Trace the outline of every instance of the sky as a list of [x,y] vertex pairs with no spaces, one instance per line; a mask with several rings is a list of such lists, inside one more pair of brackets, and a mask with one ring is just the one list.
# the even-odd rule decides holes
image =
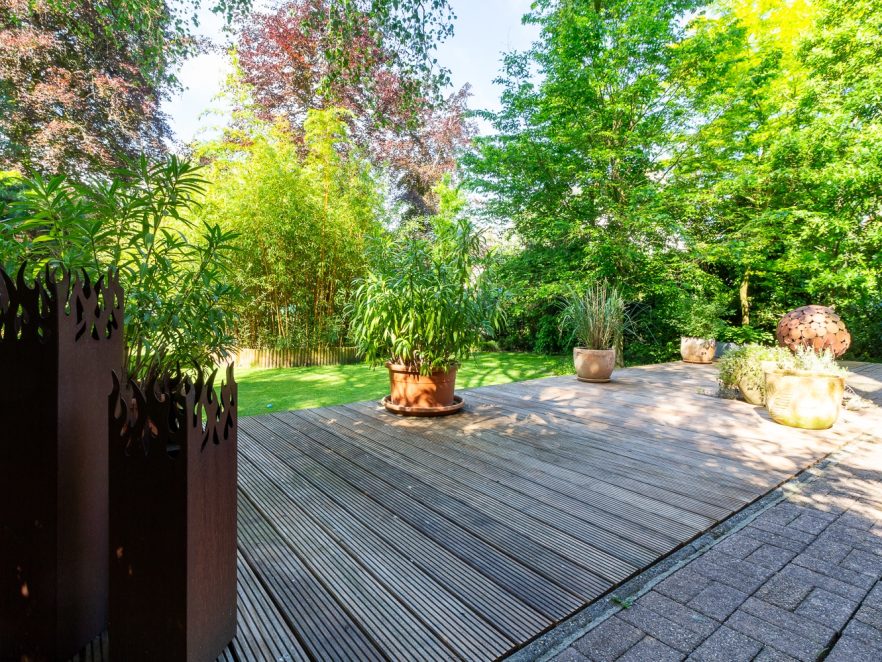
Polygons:
[[[524,50],[539,36],[536,26],[522,26],[521,17],[528,11],[532,0],[449,0],[457,16],[454,36],[439,46],[437,56],[440,65],[450,69],[454,90],[470,82],[473,95],[469,106],[475,109],[498,109],[500,88],[491,82],[499,75],[502,53]],[[177,141],[185,143],[212,135],[214,128],[223,123],[225,109],[215,99],[229,71],[229,65],[220,53],[206,53],[193,58],[183,64],[178,76],[185,90],[163,103]],[[230,37],[223,34],[222,21],[208,12],[204,12],[201,19],[201,33],[217,42],[226,43]],[[221,116],[205,116],[205,112],[212,108],[221,111]],[[488,126],[480,126],[481,131],[488,131]]]

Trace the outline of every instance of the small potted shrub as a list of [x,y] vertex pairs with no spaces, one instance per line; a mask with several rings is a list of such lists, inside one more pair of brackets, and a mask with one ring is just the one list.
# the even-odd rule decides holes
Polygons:
[[723,311],[719,303],[713,300],[698,299],[684,300],[679,322],[681,334],[681,356],[683,361],[688,363],[709,364],[713,362],[716,351],[716,337],[723,326],[721,318]]
[[621,346],[622,339],[627,319],[624,300],[619,290],[605,282],[599,282],[589,286],[583,291],[571,290],[567,296],[561,322],[562,326],[570,330],[577,343],[573,350],[573,359],[578,379],[585,382],[602,383],[609,382],[616,363],[617,348]]
[[765,405],[765,372],[778,368],[794,368],[794,358],[792,353],[785,348],[763,346],[756,344],[749,344],[729,351],[719,361],[719,379],[723,386],[729,388],[737,388],[746,402],[756,405]]
[[462,408],[462,400],[454,394],[457,367],[493,328],[498,317],[497,296],[490,284],[481,238],[469,220],[439,215],[431,219],[428,231],[405,228],[385,243],[372,271],[359,281],[350,308],[350,334],[368,363],[387,365],[390,377],[390,395],[384,399],[384,405],[393,413],[428,416],[452,413]]
[[819,352],[800,347],[794,355],[793,367],[771,369],[765,373],[766,405],[772,419],[780,424],[805,429],[827,429],[837,421],[843,400],[846,370],[837,365],[833,353],[828,350]]

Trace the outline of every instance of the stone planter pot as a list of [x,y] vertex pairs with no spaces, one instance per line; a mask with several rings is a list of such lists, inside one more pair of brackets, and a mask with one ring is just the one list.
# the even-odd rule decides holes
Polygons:
[[123,367],[123,294],[116,279],[95,283],[47,274],[28,287],[22,269],[15,280],[0,270],[0,505],[0,660],[67,660],[105,630],[107,622],[108,476],[107,397],[112,388],[112,372]]
[[[750,404],[760,406],[766,405],[764,390],[758,384],[752,383],[742,377],[737,385],[745,401]],[[765,374],[775,369],[775,362],[771,361],[764,361],[760,363],[760,368],[763,374],[763,380],[765,380]]]
[[766,405],[772,419],[780,424],[799,428],[817,430],[830,428],[837,421],[843,400],[845,381],[843,376],[820,374],[808,371],[794,370],[773,370],[766,373]]
[[387,410],[397,414],[419,416],[432,416],[450,414],[460,410],[463,405],[462,399],[455,395],[455,383],[458,366],[454,365],[445,371],[437,371],[428,375],[421,375],[418,370],[406,365],[387,362],[386,366],[389,372],[390,382],[390,395],[383,399],[383,403]]
[[716,340],[683,336],[681,339],[681,356],[683,361],[688,363],[705,364],[709,364],[713,362],[716,351]]
[[608,383],[615,368],[616,354],[616,349],[598,350],[576,347],[573,351],[573,359],[578,381],[593,383]]
[[134,662],[163,660],[192,662],[216,659],[236,634],[237,389],[230,366],[218,399],[213,387],[214,375],[207,382],[168,377],[142,385],[116,380],[110,400],[110,603],[109,632],[114,658]]

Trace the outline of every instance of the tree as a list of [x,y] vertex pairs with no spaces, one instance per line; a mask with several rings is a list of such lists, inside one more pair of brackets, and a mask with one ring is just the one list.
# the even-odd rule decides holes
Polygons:
[[484,113],[498,133],[478,140],[475,152],[466,159],[471,187],[487,197],[488,212],[497,219],[509,220],[524,249],[511,263],[514,281],[520,281],[521,324],[542,337],[552,334],[540,349],[555,349],[559,341],[555,298],[573,284],[602,278],[623,283],[627,296],[649,300],[674,293],[678,286],[665,281],[687,279],[673,257],[682,235],[678,224],[657,204],[660,187],[659,157],[674,147],[673,138],[687,119],[679,97],[683,81],[676,77],[677,45],[685,38],[684,15],[694,2],[603,0],[539,0],[525,20],[542,26],[541,39],[528,52],[507,55],[501,76],[503,109],[498,113]]
[[456,151],[468,144],[473,131],[465,120],[468,88],[443,99],[439,94],[447,80],[447,71],[436,67],[430,57],[436,42],[451,33],[450,14],[447,2],[347,2],[340,0],[290,0],[269,13],[254,13],[243,27],[237,53],[244,83],[248,86],[257,114],[267,122],[283,117],[295,133],[301,134],[309,111],[344,107],[353,142],[366,152],[376,165],[388,165],[404,200],[410,202],[416,213],[426,213],[433,205],[431,189],[443,173],[453,170]]
[[342,109],[312,111],[305,121],[303,141],[292,135],[284,123],[269,125],[253,118],[234,136],[235,140],[200,146],[197,152],[210,164],[207,177],[211,180],[200,217],[238,234],[234,281],[246,296],[237,311],[239,339],[250,346],[305,347],[341,343],[346,331],[342,311],[351,290],[351,282],[366,269],[365,247],[368,238],[379,232],[382,197],[370,166],[351,142]]
[[[200,46],[192,33],[201,0],[174,3],[157,0],[0,0],[0,167],[21,169],[29,164],[45,172],[64,170],[75,175],[118,166],[142,153],[155,156],[163,152],[169,129],[159,104],[177,84],[175,73],[178,64]],[[215,0],[212,9],[231,17],[249,5],[250,0]]]

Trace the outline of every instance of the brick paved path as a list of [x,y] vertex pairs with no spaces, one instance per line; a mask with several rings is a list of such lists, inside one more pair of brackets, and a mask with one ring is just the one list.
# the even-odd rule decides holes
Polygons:
[[882,444],[865,442],[855,445],[793,493],[725,537],[684,566],[676,570],[639,597],[589,630],[555,658],[561,662],[608,661],[716,660],[726,662],[787,660],[853,662],[882,660]]

